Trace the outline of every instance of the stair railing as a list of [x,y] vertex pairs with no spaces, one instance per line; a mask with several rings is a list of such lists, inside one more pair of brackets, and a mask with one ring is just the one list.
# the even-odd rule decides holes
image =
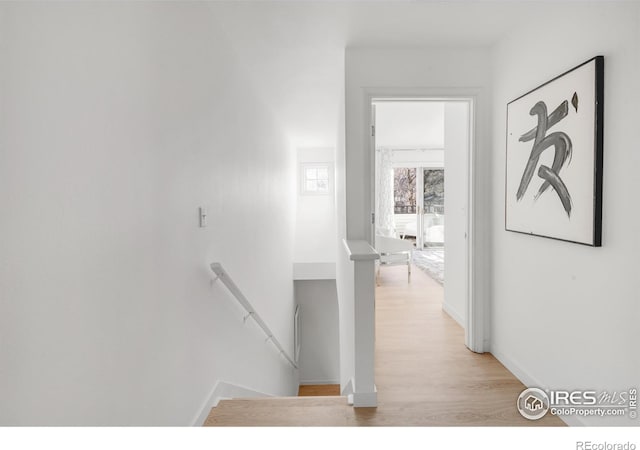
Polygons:
[[267,325],[262,319],[251,304],[221,265],[220,263],[215,262],[210,265],[212,271],[216,274],[216,279],[213,281],[219,280],[223,283],[248,313],[244,318],[245,323],[247,319],[252,318],[256,323],[260,327],[267,337],[266,341],[270,341],[293,368],[298,369],[296,362],[289,356]]

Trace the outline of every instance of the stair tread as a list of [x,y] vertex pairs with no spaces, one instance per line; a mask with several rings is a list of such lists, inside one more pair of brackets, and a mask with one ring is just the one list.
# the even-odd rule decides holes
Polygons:
[[[282,424],[283,414],[287,417],[287,425],[300,426],[314,426],[333,425],[337,416],[347,416],[352,408],[348,405],[347,398],[342,396],[329,396],[327,397],[270,397],[221,400],[217,407],[213,408],[204,425],[209,426],[225,425],[236,426],[270,426]],[[312,415],[307,413],[310,409],[314,409]]]
[[254,407],[263,407],[268,406],[279,407],[277,406],[288,407],[294,405],[303,406],[338,405],[347,404],[347,398],[343,396],[333,396],[293,397],[268,397],[246,398],[229,399],[221,400],[216,408],[239,406],[250,404]]
[[298,396],[340,396],[340,384],[324,384],[322,385],[300,385],[298,391]]

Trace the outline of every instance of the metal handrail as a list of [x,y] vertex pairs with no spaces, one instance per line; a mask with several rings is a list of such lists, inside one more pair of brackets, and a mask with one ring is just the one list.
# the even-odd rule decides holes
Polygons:
[[220,280],[229,290],[243,307],[244,307],[248,314],[244,317],[244,321],[251,317],[263,331],[267,337],[266,341],[271,341],[285,359],[296,369],[298,369],[297,365],[291,357],[287,353],[272,332],[234,282],[224,269],[220,263],[215,262],[210,265],[211,269],[217,276],[216,280]]

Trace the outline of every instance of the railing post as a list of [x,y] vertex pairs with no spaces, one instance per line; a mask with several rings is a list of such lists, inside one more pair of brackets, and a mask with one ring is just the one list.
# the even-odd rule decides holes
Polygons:
[[375,344],[375,261],[380,255],[365,241],[355,241],[349,240],[344,242],[349,255],[349,259],[353,261],[354,317],[354,351],[353,406],[358,407],[377,407],[377,396],[374,376]]

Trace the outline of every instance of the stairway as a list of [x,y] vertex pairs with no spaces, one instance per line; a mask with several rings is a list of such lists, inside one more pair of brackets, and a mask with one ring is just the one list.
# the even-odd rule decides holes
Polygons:
[[347,420],[348,415],[353,415],[353,408],[347,404],[347,398],[339,395],[340,386],[336,384],[330,385],[299,385],[298,397],[273,397],[234,399],[220,401],[217,407],[213,408],[203,426],[327,426],[354,425]]
[[203,426],[352,426],[357,424],[348,418],[354,416],[354,408],[347,403],[346,397],[336,396],[308,396],[304,397],[277,397],[223,400],[212,410]]
[[539,420],[530,421],[521,416],[516,409],[516,401],[525,386],[489,353],[475,354],[464,347],[464,330],[442,310],[443,287],[420,270],[413,271],[411,283],[407,283],[405,267],[392,266],[381,272],[381,282],[376,291],[376,383],[378,390],[378,408],[355,408],[349,405],[345,397],[300,397],[223,400],[212,410],[204,425],[211,426],[458,426],[564,426],[563,422],[556,416],[548,415]]

